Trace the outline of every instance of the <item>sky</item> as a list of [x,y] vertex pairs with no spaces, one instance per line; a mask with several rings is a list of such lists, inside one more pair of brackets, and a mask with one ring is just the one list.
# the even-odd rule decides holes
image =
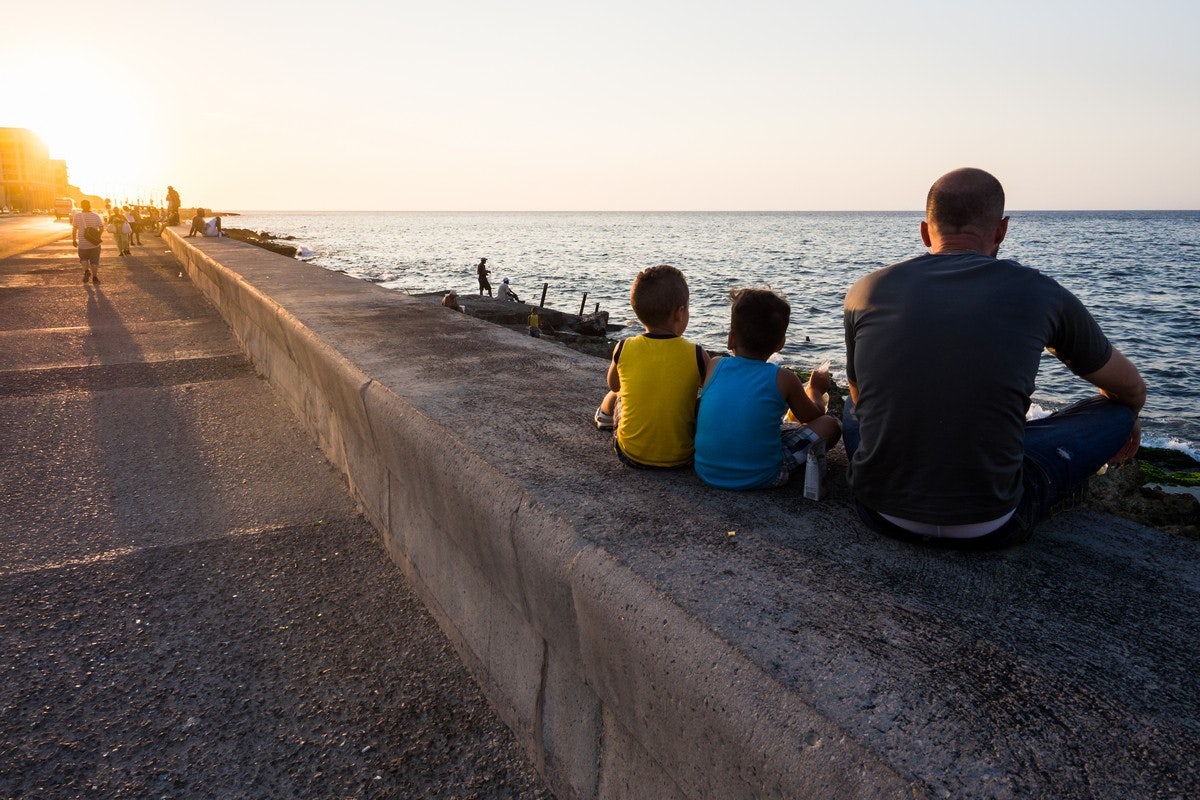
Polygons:
[[610,0],[604,3],[539,0],[492,2],[381,0],[167,3],[130,0],[117,9],[92,2],[7,3],[0,32],[0,127],[32,128],[68,166],[71,182],[98,196],[161,202],[167,183],[179,189],[184,204],[238,210],[920,210],[931,181],[956,166],[978,166],[993,172],[1006,187],[1009,209],[1200,209],[1200,2],[1025,2],[874,2]]

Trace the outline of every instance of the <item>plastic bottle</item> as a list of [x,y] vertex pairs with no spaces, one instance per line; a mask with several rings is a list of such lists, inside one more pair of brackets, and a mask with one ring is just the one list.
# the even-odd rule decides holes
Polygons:
[[808,447],[804,481],[804,497],[813,500],[822,500],[824,496],[824,480],[826,473],[826,460],[825,443],[821,441],[813,444]]

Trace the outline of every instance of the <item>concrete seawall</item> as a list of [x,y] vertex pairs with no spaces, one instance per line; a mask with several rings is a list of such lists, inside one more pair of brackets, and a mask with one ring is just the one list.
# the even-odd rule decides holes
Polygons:
[[691,473],[642,473],[621,468],[589,417],[603,390],[603,362],[375,286],[226,239],[182,239],[175,229],[164,235],[184,270],[220,311],[255,364],[321,445],[506,722],[518,733],[561,798],[1184,796],[1200,788],[1198,699],[1200,546],[1109,517],[1081,512],[1056,519],[1028,546],[1006,554],[978,556],[934,552],[877,539],[853,519],[835,461],[828,502],[805,502],[798,484],[773,493],[726,493],[705,489]]

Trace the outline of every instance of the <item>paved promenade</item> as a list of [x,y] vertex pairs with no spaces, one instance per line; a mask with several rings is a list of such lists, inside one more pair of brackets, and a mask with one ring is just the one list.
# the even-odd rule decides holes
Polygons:
[[69,238],[39,245],[65,227],[0,219],[0,609],[0,797],[374,797],[545,798],[550,796],[506,728],[496,719],[431,618],[410,591],[320,453],[243,356],[224,323],[185,278],[160,239],[150,236],[125,259],[106,240],[99,287],[85,284]]

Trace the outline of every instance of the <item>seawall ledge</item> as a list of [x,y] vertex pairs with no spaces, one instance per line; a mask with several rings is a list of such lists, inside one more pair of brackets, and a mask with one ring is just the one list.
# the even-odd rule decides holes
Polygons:
[[176,227],[163,235],[188,275],[218,308],[256,365],[315,437],[496,706],[563,798],[1020,796],[1111,797],[1187,794],[1200,786],[1200,680],[1193,666],[1200,660],[1200,545],[1102,514],[1076,512],[1054,519],[1024,548],[992,555],[942,553],[880,539],[860,525],[849,507],[839,448],[832,457],[830,498],[818,504],[803,499],[799,483],[774,492],[728,493],[705,488],[690,472],[648,473],[623,469],[589,419],[604,390],[602,361],[354,279],[227,239],[184,239]]

